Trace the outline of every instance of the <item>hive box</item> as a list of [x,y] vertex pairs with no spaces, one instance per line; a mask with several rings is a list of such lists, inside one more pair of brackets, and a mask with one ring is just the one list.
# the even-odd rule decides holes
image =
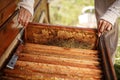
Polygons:
[[98,47],[97,42],[97,38],[98,40],[96,33],[98,32],[94,29],[79,28],[75,28],[77,27],[51,25],[47,24],[29,23],[29,24],[26,28],[23,36],[24,44],[20,44],[18,45],[16,50],[15,51],[18,56],[18,59],[13,70],[7,68],[3,68],[1,78],[4,79],[17,79],[15,80],[22,79],[30,79],[53,80],[63,80],[61,79],[70,80],[89,80],[87,79],[96,80],[116,80],[115,72],[114,71],[110,58],[109,53],[106,53],[108,55],[105,55],[105,51],[102,49],[97,49],[102,48],[103,43],[100,47]]

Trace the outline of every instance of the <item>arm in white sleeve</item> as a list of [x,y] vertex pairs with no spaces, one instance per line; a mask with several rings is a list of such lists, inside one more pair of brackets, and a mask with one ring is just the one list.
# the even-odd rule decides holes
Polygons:
[[105,14],[100,18],[103,19],[109,22],[113,25],[115,24],[113,23],[115,23],[117,18],[120,17],[120,0],[116,0],[108,9]]
[[22,1],[18,3],[18,7],[22,7],[28,10],[32,15],[33,17],[34,9],[34,0],[22,0]]

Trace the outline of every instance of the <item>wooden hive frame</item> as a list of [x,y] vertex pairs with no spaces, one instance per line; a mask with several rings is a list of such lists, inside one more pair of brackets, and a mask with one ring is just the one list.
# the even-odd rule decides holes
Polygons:
[[95,49],[97,45],[96,46],[97,39],[96,30],[94,29],[79,28],[63,26],[50,25],[44,24],[44,25],[42,24],[30,23],[28,27],[26,28],[25,33],[25,42],[28,42],[40,44],[50,45],[63,47],[74,48],[78,48],[91,49]]
[[[31,79],[50,80],[55,80],[59,79],[70,80],[85,80],[89,79],[94,80],[116,80],[116,77],[111,63],[109,53],[108,55],[107,49],[103,49],[105,45],[103,43],[99,45],[101,50],[98,50],[96,44],[97,41],[96,30],[92,29],[78,28],[72,27],[60,26],[44,24],[29,23],[29,24],[25,30],[24,39],[25,42],[24,45],[19,45],[18,50],[17,48],[16,52],[19,57],[14,69],[15,70],[11,70],[6,68],[3,70],[3,74],[0,79],[17,79],[15,80],[24,79]],[[65,45],[69,43],[70,43],[71,41],[72,45]],[[63,44],[58,41],[62,40]],[[84,43],[84,41],[87,45],[81,43]],[[90,47],[86,47],[86,45],[89,46]],[[78,46],[78,45],[82,45],[83,46]],[[60,44],[55,44],[58,43]]]

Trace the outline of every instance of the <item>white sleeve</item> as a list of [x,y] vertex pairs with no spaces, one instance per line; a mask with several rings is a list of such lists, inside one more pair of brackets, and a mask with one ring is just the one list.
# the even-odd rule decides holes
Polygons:
[[109,22],[113,25],[115,24],[113,23],[115,23],[117,18],[120,17],[120,0],[116,0],[108,9],[105,14],[100,18],[103,19]]
[[28,10],[32,15],[33,17],[34,9],[34,0],[22,0],[22,1],[18,3],[18,7],[22,7]]

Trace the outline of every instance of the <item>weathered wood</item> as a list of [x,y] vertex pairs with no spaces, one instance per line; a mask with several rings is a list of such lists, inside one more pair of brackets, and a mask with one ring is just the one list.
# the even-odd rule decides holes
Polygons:
[[[58,65],[49,64],[37,63],[25,61],[17,61],[15,68],[16,72],[18,71],[16,70],[23,70],[24,73],[28,73],[30,69],[30,71],[33,71],[29,74],[35,73],[34,72],[39,73],[43,73],[54,74],[52,75],[56,74],[60,75],[64,75],[68,77],[73,76],[71,77],[75,77],[75,76],[80,78],[81,76],[81,78],[84,77],[85,78],[86,77],[93,78],[91,77],[95,78],[99,78],[98,79],[102,77],[101,73],[102,72],[98,70],[94,70],[94,71],[90,69],[82,68],[68,66],[64,66]],[[28,70],[28,71],[25,72],[24,70]],[[12,72],[12,70],[9,71]]]
[[24,67],[25,68],[29,70],[29,69],[35,71],[41,72],[52,73],[61,74],[75,76],[76,76],[91,75],[100,77],[101,73],[101,70],[94,70],[83,68],[74,67],[68,66],[55,65],[51,64],[38,63],[30,62],[21,61],[17,61],[16,66]]
[[[36,49],[40,50],[38,49],[49,50],[56,50],[54,51],[58,50],[57,51],[69,52],[65,54],[68,54],[73,55],[71,54],[76,55],[82,55],[80,54],[84,55],[97,56],[99,54],[97,50],[81,49],[73,48],[67,48],[54,46],[50,46],[37,44],[31,43],[25,43],[24,48],[26,48],[30,49],[28,48]],[[75,52],[73,53],[68,53],[70,52]]]
[[[15,10],[17,5],[17,1],[15,0],[8,0],[10,1],[6,0],[8,1],[5,0],[1,2],[0,5],[1,6],[0,11],[0,28],[2,24],[13,14]],[[5,1],[6,1],[6,2],[5,3]],[[2,5],[3,5],[3,6],[2,7]]]
[[[60,54],[65,54],[72,55],[81,56],[85,56],[98,57],[98,51],[97,50],[93,50],[81,49],[70,48],[66,48],[54,46],[50,46],[37,44],[30,43],[26,43],[23,48],[23,49],[28,50],[34,50],[32,51],[36,50],[40,51],[38,50],[45,50],[49,52],[50,51],[55,51]],[[59,53],[60,52],[62,53]]]
[[63,58],[50,56],[45,56],[30,54],[24,53],[20,53],[19,55],[18,53],[19,59],[19,60],[24,61],[34,62],[39,63],[43,63],[50,64],[59,65],[70,66],[84,68],[94,69],[92,70],[96,69],[97,71],[97,69],[100,70],[101,70],[99,63],[100,65],[100,63],[96,61],[81,60],[67,58]]
[[41,24],[37,25],[38,24],[31,24],[33,23],[29,24],[27,28],[26,27],[25,37],[25,41],[28,42],[36,43],[40,44],[51,45],[63,47],[78,48],[93,49],[95,49],[96,45],[95,45],[97,37],[95,31],[95,30],[84,29],[76,28],[61,26],[45,25]]
[[[59,54],[59,51],[57,55],[57,53],[53,51],[49,52],[44,50],[37,51],[29,50],[30,51],[26,50],[24,50],[26,51],[22,53],[25,53],[37,55],[46,56],[51,56],[63,58],[69,58],[76,59],[80,60],[78,59],[82,60],[95,61],[99,61],[97,62],[101,61],[100,58],[96,58],[92,57],[94,58],[90,57],[86,57],[80,56],[70,55],[62,54],[64,55]],[[61,53],[61,52],[60,51],[60,53]]]
[[[47,0],[34,0],[36,1],[35,4],[35,9],[34,7],[35,11],[33,21],[34,22],[39,22],[41,17],[42,12],[44,12],[47,20],[48,21],[47,24],[49,21],[49,9]],[[47,22],[42,22],[45,23]]]
[[23,47],[23,51],[21,52],[25,53],[34,54],[40,55],[53,56],[64,57],[68,58],[72,58],[84,60],[87,60],[100,61],[100,60],[97,54],[98,54],[98,52],[93,50],[78,49],[64,48],[52,46],[49,46],[36,44],[25,43],[27,44]]
[[34,0],[35,4],[34,2],[34,8],[37,7],[38,4],[40,0]]
[[16,14],[15,12],[12,16],[13,16],[12,20],[11,18],[9,22],[6,22],[8,23],[4,25],[4,28],[0,29],[0,58],[2,55],[5,51],[15,38],[19,32],[19,28],[16,27],[18,27],[17,23],[15,23],[17,16],[16,17],[17,12],[16,10]]
[[[87,75],[84,77],[80,77],[67,75],[57,74],[49,73],[45,73],[39,72],[39,73],[34,71],[28,70],[24,68],[19,69],[21,68],[20,67],[16,67],[19,68],[17,70],[15,69],[12,71],[8,69],[5,69],[4,72],[8,73],[6,74],[5,75],[7,80],[9,80],[9,77],[12,77],[14,79],[15,78],[19,78],[15,80],[23,79],[22,80],[24,79],[37,80],[90,80],[88,79],[93,80],[101,80],[101,78],[99,77],[95,78],[97,77],[91,77]],[[4,75],[3,78],[4,80]]]
[[1,11],[7,7],[7,5],[8,5],[14,0],[8,0],[10,1],[6,0],[0,0],[1,4],[0,2],[0,11]]
[[7,73],[6,76],[2,76],[1,75],[0,80],[24,80],[22,79],[17,77],[16,75],[16,77],[10,76],[12,77],[8,76],[7,77]]
[[[69,80],[89,80],[87,79],[94,80],[101,80],[103,76],[102,71],[101,69],[98,61],[86,60],[78,58],[76,59],[72,57],[71,58],[68,56],[72,55],[80,57],[82,53],[84,53],[84,51],[82,52],[82,50],[89,51],[88,52],[88,53],[83,55],[85,56],[84,57],[88,55],[93,57],[98,54],[98,52],[93,50],[78,49],[74,49],[73,47],[73,50],[68,48],[64,48],[52,46],[41,45],[37,44],[27,43],[24,45],[20,45],[16,52],[18,52],[17,53],[19,57],[14,70],[5,69],[4,72],[5,76],[4,74],[3,79],[7,78],[8,76],[8,79],[14,78],[23,79],[28,79],[51,80],[62,80],[60,79]],[[32,52],[36,51],[41,52],[39,51],[43,49],[43,52],[36,54],[32,54]],[[47,53],[51,55],[40,55],[45,53],[44,52],[55,52],[53,53]],[[22,53],[20,52],[25,52],[23,51],[27,49],[29,53]],[[67,54],[67,57],[63,57],[66,55],[63,54]],[[54,56],[56,54],[59,56]],[[62,54],[63,56],[62,58],[61,56]],[[75,51],[75,55],[74,53]],[[71,53],[68,53],[69,52]]]
[[[15,69],[11,71],[12,70],[6,69],[4,71],[6,73],[5,76],[9,77],[9,76],[12,76],[12,77],[18,77],[18,78],[22,78],[22,79],[31,79],[31,80],[35,79],[36,80],[36,79],[40,79],[41,80],[41,79],[44,80],[45,79],[46,80],[47,79],[47,80],[51,80],[53,78],[57,77],[59,79],[59,78],[64,78],[64,79],[69,77],[66,77],[65,75],[53,74],[52,73],[49,74],[49,73],[43,73],[43,72],[40,72],[39,73],[28,69],[26,69],[19,66]],[[51,79],[50,79],[51,78]]]
[[18,34],[15,39],[14,39],[10,45],[5,51],[0,58],[0,69],[2,69],[2,66],[3,68],[6,61],[11,54],[10,54],[13,50],[14,49],[15,49],[19,41],[18,38],[22,37],[21,36],[21,34]]

